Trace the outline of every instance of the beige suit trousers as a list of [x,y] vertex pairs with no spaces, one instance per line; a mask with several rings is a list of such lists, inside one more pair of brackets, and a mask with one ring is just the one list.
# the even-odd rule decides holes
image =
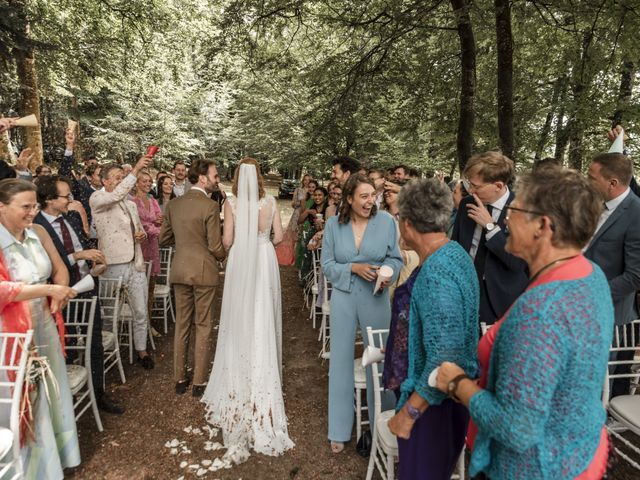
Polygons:
[[174,343],[174,375],[176,382],[185,380],[188,360],[191,334],[195,330],[194,372],[193,385],[203,385],[207,383],[213,355],[212,335],[213,331],[213,304],[216,288],[215,286],[196,286],[181,284],[173,284],[175,292],[177,316],[176,321]]

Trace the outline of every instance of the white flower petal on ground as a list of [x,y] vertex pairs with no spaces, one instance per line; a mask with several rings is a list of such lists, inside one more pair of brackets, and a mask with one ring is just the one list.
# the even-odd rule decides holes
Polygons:
[[199,477],[205,475],[208,471],[207,469],[199,468],[196,474]]
[[178,449],[176,448],[171,448],[170,453],[172,455],[177,455],[178,453]]
[[202,466],[209,467],[212,463],[212,461],[207,459],[205,459],[200,462]]
[[197,435],[202,435],[202,433],[201,429],[197,428],[194,428],[191,432],[192,434]]
[[188,462],[186,461],[182,461],[180,464],[180,468],[186,468],[188,466]]
[[196,470],[200,468],[200,465],[198,464],[192,464],[187,467],[192,470]]
[[186,433],[191,433],[192,429],[193,429],[192,426],[187,426],[189,427],[186,427],[182,430]]

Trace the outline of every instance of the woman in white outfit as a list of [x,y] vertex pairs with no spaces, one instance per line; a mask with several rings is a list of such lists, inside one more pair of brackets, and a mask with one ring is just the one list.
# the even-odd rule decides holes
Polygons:
[[258,163],[255,159],[246,158],[241,161],[234,175],[233,194],[224,205],[225,218],[222,244],[230,250],[226,269],[218,338],[212,373],[202,400],[207,406],[207,421],[222,431],[228,459],[239,464],[248,458],[250,449],[262,454],[278,456],[294,446],[288,435],[282,390],[281,296],[279,270],[274,247],[282,238],[282,226],[275,199],[265,193]]

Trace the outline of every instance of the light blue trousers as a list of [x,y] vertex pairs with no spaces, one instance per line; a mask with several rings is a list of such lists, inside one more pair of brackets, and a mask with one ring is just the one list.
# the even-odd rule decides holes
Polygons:
[[[331,296],[329,386],[329,422],[328,437],[330,441],[345,442],[351,439],[354,417],[354,361],[356,328],[360,327],[365,349],[368,343],[366,328],[371,327],[375,329],[389,328],[391,313],[388,289],[376,296],[372,294],[373,284],[357,277],[350,293],[333,289]],[[371,366],[366,368],[367,383],[367,401],[369,418],[373,427],[375,421]],[[393,406],[393,395],[384,395],[383,400],[383,410]]]

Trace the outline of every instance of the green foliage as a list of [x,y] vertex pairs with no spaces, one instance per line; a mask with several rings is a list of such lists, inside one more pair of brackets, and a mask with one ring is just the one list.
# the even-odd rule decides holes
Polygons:
[[[152,143],[161,147],[158,161],[168,163],[178,158],[211,157],[228,164],[247,154],[286,170],[309,169],[318,174],[328,172],[330,156],[345,153],[362,159],[367,165],[409,164],[423,169],[451,171],[456,164],[456,142],[460,73],[459,43],[450,4],[444,1],[237,0],[0,0],[0,75],[0,108],[4,114],[16,109],[18,90],[13,59],[14,48],[35,48],[44,110],[45,142],[60,149],[67,117],[80,118],[84,150],[97,152],[101,158],[125,159]],[[622,107],[624,123],[632,137],[637,128],[640,105],[637,90],[625,102],[618,101],[622,62],[633,61],[637,72],[640,61],[635,34],[640,28],[640,10],[632,0],[603,0],[596,2],[517,0],[511,5],[514,46],[514,115],[516,156],[522,169],[530,165],[539,143],[543,145],[543,156],[553,155],[557,135],[565,131],[572,139],[565,154],[587,159],[593,152],[606,149],[604,135],[615,110]],[[497,148],[496,57],[493,1],[478,0],[470,10],[477,48],[477,73],[475,150]],[[29,22],[32,32],[27,39],[14,27],[21,17]],[[553,103],[555,85],[564,77],[567,91]],[[551,112],[552,130],[542,136],[544,121]]]

